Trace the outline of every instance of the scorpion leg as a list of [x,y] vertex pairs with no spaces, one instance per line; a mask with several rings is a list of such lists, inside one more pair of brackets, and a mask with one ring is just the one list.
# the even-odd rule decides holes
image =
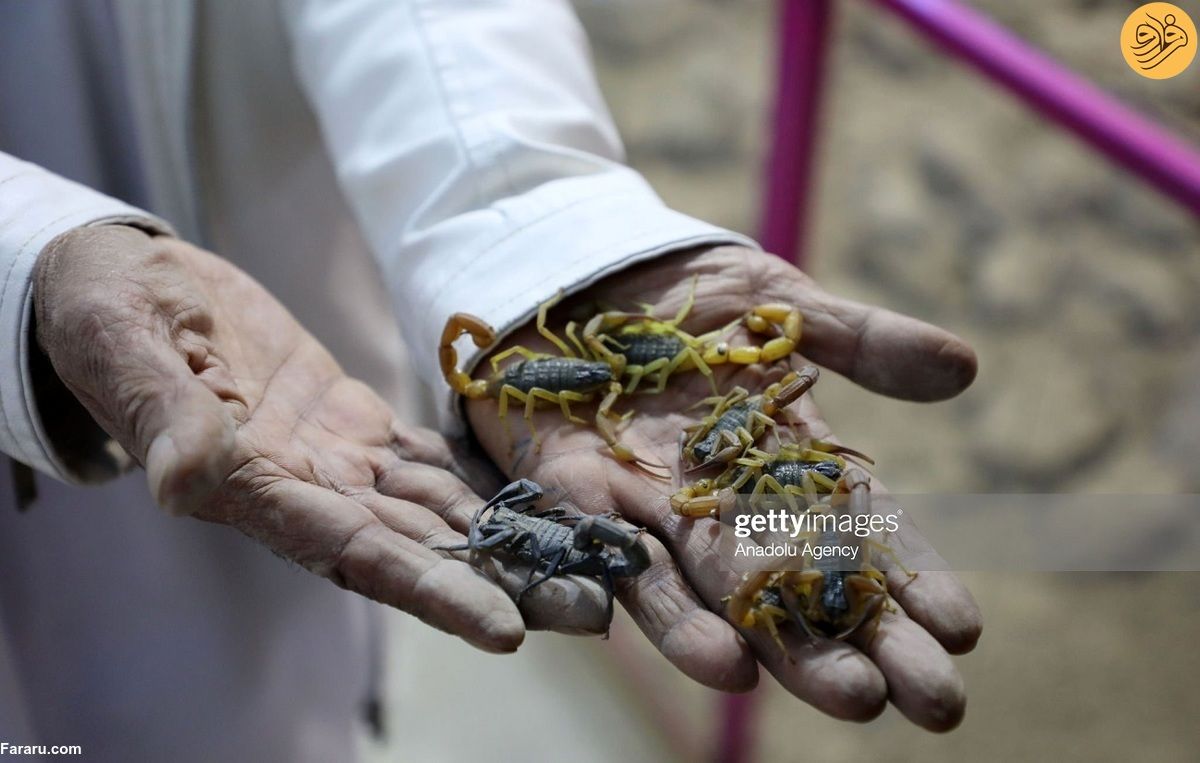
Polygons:
[[578,352],[579,357],[584,358],[588,358],[589,354],[580,340],[576,333],[577,325],[575,321],[570,321],[566,326],[564,332],[575,348]]
[[[688,294],[683,304],[672,319],[665,322],[675,329],[683,322],[690,313],[694,306],[699,277],[697,273],[693,277]],[[647,306],[647,314],[651,314],[652,307]]]
[[872,631],[868,638],[872,641],[877,632],[878,626],[887,598],[887,589],[885,584],[866,574],[854,574],[846,577],[845,585],[856,594],[855,598],[860,602],[860,614],[832,637],[836,639],[844,639],[868,622],[872,622]]
[[612,336],[603,332],[616,328],[624,324],[631,316],[626,313],[611,311],[595,315],[584,326],[582,337],[583,341],[597,358],[610,364],[614,369],[619,368],[623,369],[624,362],[623,357],[613,352],[605,342],[612,342],[619,349],[623,349],[622,345]]
[[737,434],[726,430],[721,432],[718,436],[717,448],[709,458],[691,469],[698,470],[717,463],[728,463],[734,461],[746,449],[747,445]]
[[586,402],[590,399],[589,395],[568,390],[556,393],[540,388],[535,388],[529,391],[530,398],[534,400],[540,399],[559,406],[565,419],[570,422],[581,425],[587,425],[587,421],[572,414],[569,406],[570,402]]
[[796,500],[796,492],[789,490],[784,486],[774,477],[770,474],[766,474],[759,479],[755,486],[753,495],[765,495],[766,490],[769,490],[781,497],[792,511],[797,514],[801,512]]
[[867,540],[866,544],[870,549],[891,560],[895,565],[899,569],[907,575],[910,579],[917,577],[918,573],[910,570],[905,566],[900,558],[893,549],[886,545],[877,541]]
[[[543,391],[539,388],[533,388],[524,397],[524,418],[534,444],[534,453],[540,452],[541,446],[541,442],[534,423],[533,417],[539,393]],[[546,392],[552,396],[552,400],[557,401],[553,394]]]
[[641,366],[632,366],[627,368],[627,372],[631,372],[631,378],[625,389],[625,394],[632,394],[640,384],[644,377],[654,377],[657,381],[655,388],[646,391],[650,394],[657,394],[662,392],[665,387],[664,369],[668,368],[669,358],[658,358],[649,363]]
[[809,638],[815,641],[820,639],[821,635],[814,629],[800,599],[800,589],[804,590],[806,599],[813,601],[820,597],[824,578],[820,571],[811,569],[789,574],[786,583],[780,586],[780,597],[789,618],[795,623],[799,625]]
[[519,603],[520,597],[535,587],[545,582],[556,575],[560,574],[560,569],[568,551],[567,547],[563,545],[553,556],[549,558],[546,569],[542,576],[536,580],[532,580],[533,572],[536,572],[536,565],[531,573],[530,580],[520,592],[517,597]]
[[838,444],[822,440],[812,440],[810,447],[815,452],[826,454],[840,454],[856,458],[869,464],[874,465],[875,461],[870,457],[860,452]]
[[544,497],[544,490],[539,484],[528,479],[521,479],[507,485],[485,504],[484,509],[498,505],[502,505],[511,508],[518,505],[534,503]]
[[[507,417],[508,413],[508,402],[510,398],[515,400],[519,403],[524,402],[528,396],[513,385],[504,384],[501,388],[498,398],[498,417],[502,423],[507,437],[509,441],[511,451],[513,444],[513,437]],[[533,434],[533,439],[536,446],[540,447],[537,439],[536,430]]]
[[[662,359],[664,366],[657,370],[655,393],[662,393],[665,389],[669,378],[678,371],[693,367],[707,379],[715,394],[720,394],[711,368],[693,346],[687,346],[669,360]],[[692,366],[684,366],[689,360]]]
[[[595,420],[597,431],[609,447],[613,455],[619,460],[633,465],[644,473],[656,479],[670,479],[670,470],[666,465],[646,460],[639,456],[631,449],[619,441],[612,419],[615,414],[611,410],[612,406],[621,393],[621,387],[619,382],[613,382],[608,393],[598,407]],[[659,469],[667,471],[666,475],[657,474],[651,469]]]
[[548,310],[559,302],[563,296],[561,289],[554,297],[540,305],[537,313],[536,328],[539,334],[556,346],[565,357],[576,357],[575,353],[568,345],[546,326]]
[[454,551],[475,550],[483,539],[480,523],[483,514],[496,503],[500,496],[513,487],[514,482],[501,490],[499,494],[475,511],[469,526],[467,544],[434,548],[433,551]]
[[500,364],[505,360],[515,355],[519,355],[526,360],[536,360],[547,356],[543,353],[538,353],[520,345],[515,345],[500,352],[494,355],[490,360],[494,372],[498,372]]

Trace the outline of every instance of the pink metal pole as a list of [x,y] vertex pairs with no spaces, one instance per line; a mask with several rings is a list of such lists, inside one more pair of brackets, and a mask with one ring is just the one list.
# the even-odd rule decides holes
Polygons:
[[812,185],[820,100],[833,0],[779,0],[777,76],[772,130],[764,175],[765,179],[759,235],[764,248],[801,266],[805,258],[805,233],[810,203],[809,190]]
[[[820,101],[833,0],[778,0],[777,73],[772,131],[765,170],[759,240],[765,249],[802,266],[805,259],[804,241],[810,201]],[[719,733],[715,760],[719,763],[747,763],[755,758],[754,733],[757,693],[722,695],[719,701]]]
[[[891,10],[936,44],[982,71],[1045,116],[1063,125],[1118,163],[1147,180],[1194,213],[1200,215],[1200,151],[1054,61],[980,13],[951,0],[874,0],[878,5]],[[1113,55],[1117,55],[1115,31]]]

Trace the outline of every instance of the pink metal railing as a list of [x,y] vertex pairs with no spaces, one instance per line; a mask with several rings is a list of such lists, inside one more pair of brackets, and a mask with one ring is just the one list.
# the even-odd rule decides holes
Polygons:
[[[1108,157],[1193,212],[1200,215],[1200,151],[1057,62],[975,10],[952,0],[869,0],[903,20],[932,43],[982,72],[1049,120],[1069,130]],[[765,248],[800,265],[806,261],[806,236],[823,77],[833,0],[779,0],[778,70],[771,137],[764,172],[760,241]],[[746,763],[754,758],[756,693],[721,697],[716,758],[721,763]]]

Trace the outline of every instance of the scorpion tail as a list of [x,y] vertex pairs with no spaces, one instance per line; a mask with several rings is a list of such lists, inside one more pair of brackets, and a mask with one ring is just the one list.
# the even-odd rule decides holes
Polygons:
[[814,386],[819,378],[819,369],[813,365],[806,365],[798,371],[790,373],[786,376],[776,385],[772,385],[774,389],[769,389],[763,402],[762,412],[768,416],[773,416],[780,410],[787,407],[800,398]]
[[466,313],[455,313],[448,320],[444,328],[438,350],[440,367],[444,377],[453,390],[457,393],[473,399],[480,398],[486,394],[486,381],[473,381],[469,375],[458,368],[458,356],[453,343],[464,334],[470,334],[477,347],[486,348],[496,340],[496,332],[492,327],[477,317]]
[[861,452],[839,444],[821,440],[813,440],[810,446],[813,450],[820,452],[851,457],[871,465],[875,464],[874,459],[867,455]]

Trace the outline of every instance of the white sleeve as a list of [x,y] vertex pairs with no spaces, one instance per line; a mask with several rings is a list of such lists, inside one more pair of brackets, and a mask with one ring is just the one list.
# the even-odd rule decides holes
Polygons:
[[[449,390],[437,370],[436,345],[445,321],[456,310],[480,315],[502,333],[523,324],[557,289],[578,290],[634,262],[698,244],[737,243],[754,246],[753,241],[668,209],[640,175],[622,164],[623,148],[594,80],[585,34],[565,0],[282,0],[299,79],[315,109],[344,190],[380,262],[417,369],[442,395],[441,414],[451,411]],[[480,355],[465,338],[459,348],[468,368]]]
[[165,221],[0,151],[0,452],[38,470],[67,481],[72,479],[45,434],[38,415],[30,368],[30,353],[36,351],[32,334],[32,274],[39,252],[56,236],[75,227],[107,223],[129,224],[157,232],[171,232]]

